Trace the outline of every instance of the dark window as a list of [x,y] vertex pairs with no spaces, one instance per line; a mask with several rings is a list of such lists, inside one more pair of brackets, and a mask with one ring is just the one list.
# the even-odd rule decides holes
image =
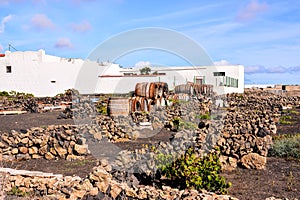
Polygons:
[[51,80],[51,83],[56,83],[56,81],[55,80]]
[[225,76],[225,72],[213,72],[213,75],[216,76]]
[[10,66],[6,66],[6,73],[12,73],[12,67]]

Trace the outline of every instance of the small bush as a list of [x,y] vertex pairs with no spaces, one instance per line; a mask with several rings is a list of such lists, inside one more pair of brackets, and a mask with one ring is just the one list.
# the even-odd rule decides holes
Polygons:
[[198,116],[195,117],[203,120],[210,120],[211,118],[210,114],[208,113]]
[[180,125],[180,129],[191,130],[193,130],[197,128],[197,125],[195,123],[191,122],[180,121],[182,122],[178,125]]
[[172,129],[174,131],[187,130],[193,130],[197,128],[197,125],[196,124],[192,122],[184,121],[179,117],[174,117],[172,121],[173,126]]
[[293,123],[291,121],[287,121],[293,118],[290,116],[283,116],[281,117],[279,122],[281,123],[279,124],[289,125]]
[[20,189],[17,187],[15,186],[13,187],[12,188],[9,192],[7,192],[8,195],[12,195],[24,197],[30,194],[26,192],[24,192]]
[[289,109],[291,110],[283,110],[283,113],[285,113],[297,115],[299,114],[299,112],[293,109]]
[[300,138],[299,134],[295,136],[289,136],[291,135],[286,136],[278,137],[280,138],[275,138],[272,148],[269,151],[269,156],[279,157],[290,158],[300,159]]
[[280,124],[286,125],[290,125],[294,123],[290,122],[292,121],[280,120]]
[[107,109],[107,105],[102,103],[100,103],[96,105],[97,112],[103,115],[107,115],[108,114]]
[[9,96],[9,93],[5,91],[1,91],[3,92],[0,92],[0,96],[5,96],[5,97]]
[[172,131],[179,131],[180,127],[180,125],[181,121],[182,121],[180,117],[174,117],[172,121],[173,125],[172,129],[174,130]]
[[[219,155],[215,153],[206,155],[208,156],[201,157],[197,154],[193,148],[189,148],[184,155],[179,158],[173,162],[165,165],[159,165],[162,175],[172,180],[175,185],[176,186],[182,189],[185,188],[192,188],[198,190],[205,189],[209,191],[220,193],[227,193],[227,189],[230,187],[231,183],[226,183],[226,179],[218,174],[221,172],[221,165],[219,161]],[[164,161],[169,161],[171,158],[167,157],[162,159]]]
[[293,118],[290,116],[282,116],[281,119],[285,120],[289,120]]
[[298,115],[300,113],[298,111],[294,110],[290,110],[289,113],[291,114]]

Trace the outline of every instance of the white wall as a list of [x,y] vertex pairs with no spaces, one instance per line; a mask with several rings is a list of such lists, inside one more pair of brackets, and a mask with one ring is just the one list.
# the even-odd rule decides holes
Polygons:
[[[214,91],[220,94],[232,93],[233,92],[240,93],[244,93],[244,67],[241,65],[233,65],[229,66],[217,66],[195,67],[188,66],[180,67],[166,67],[152,68],[152,72],[157,71],[160,73],[166,73],[166,75],[156,76],[157,77],[145,76],[123,77],[103,78],[99,80],[97,86],[96,93],[125,93],[134,90],[135,83],[142,82],[166,82],[168,85],[170,90],[174,89],[175,85],[185,84],[188,82],[194,82],[194,77],[196,76],[205,77],[205,83],[210,84],[214,86]],[[223,77],[214,77],[212,72],[225,72],[225,75],[229,77],[235,78],[239,80],[238,88],[232,87],[220,86],[220,82],[223,81]],[[132,72],[139,74],[138,70],[133,69]],[[105,73],[111,75],[113,74]]]
[[[74,82],[81,65],[82,65],[83,61],[78,59],[74,60],[62,59],[58,57],[45,55],[43,51],[39,51],[37,52],[6,52],[6,56],[0,59],[0,91],[10,91],[12,90],[20,92],[32,93],[36,96],[53,96],[59,93],[61,93],[65,90],[74,87]],[[11,66],[12,70],[12,73],[6,73],[6,66]],[[51,81],[56,81],[52,84]]]
[[[138,69],[122,69],[116,64],[111,64],[108,66],[102,66],[95,62],[85,61],[78,59],[72,59],[62,58],[45,54],[45,51],[41,50],[36,52],[29,51],[23,52],[6,52],[5,57],[0,57],[0,91],[9,91],[13,90],[21,92],[32,93],[36,96],[53,96],[66,90],[72,88],[78,89],[81,93],[126,93],[134,90],[136,83],[141,82],[166,82],[171,90],[177,85],[184,84],[188,81],[193,82],[195,76],[205,76],[206,83],[214,85],[214,90],[219,94],[235,92],[242,93],[244,90],[244,68],[242,65],[193,67],[189,66],[177,67],[166,67],[152,68],[152,72],[157,71],[160,73],[166,73],[166,75],[156,76],[144,76],[99,78],[98,76],[105,75],[123,75],[123,71],[131,71],[138,74],[140,73]],[[239,87],[237,88],[220,86],[218,82],[222,81],[222,77],[216,77],[212,76],[215,71],[225,72],[227,76],[239,79]],[[87,74],[81,81],[78,85],[78,74],[83,72]],[[12,66],[12,73],[6,73],[6,66]]]
[[[219,94],[234,93],[232,92],[239,93],[243,93],[244,91],[244,66],[242,65],[228,65],[226,66],[221,66],[207,67],[207,68],[204,72],[204,74],[206,78],[206,83],[208,84],[212,84],[214,88],[214,91],[218,93]],[[220,82],[223,82],[223,77],[219,76],[219,77],[214,76],[212,72],[225,72],[225,76],[233,78],[238,79],[238,88],[233,87],[221,86],[220,87]]]

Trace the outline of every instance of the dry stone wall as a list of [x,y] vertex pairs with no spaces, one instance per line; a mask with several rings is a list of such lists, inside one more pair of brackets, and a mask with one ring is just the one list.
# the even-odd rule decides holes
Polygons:
[[19,132],[13,130],[9,133],[2,133],[0,137],[0,152],[4,160],[40,158],[51,159],[60,158],[70,160],[78,158],[87,154],[88,152],[88,147],[85,143],[85,140],[80,136],[78,127],[74,125],[54,125],[44,128],[40,127],[32,128],[27,130],[23,130]]
[[[0,138],[0,152],[3,159],[32,159],[36,158],[55,159],[75,159],[82,158],[89,153],[87,144],[89,139],[99,141],[105,139],[112,141],[117,141],[121,139],[134,139],[134,133],[139,129],[138,124],[142,122],[150,122],[157,125],[157,129],[164,127],[176,131],[170,142],[160,142],[157,146],[132,151],[122,150],[112,165],[102,160],[100,165],[94,168],[90,175],[84,179],[77,177],[39,177],[24,175],[9,175],[6,191],[10,191],[14,186],[25,192],[33,192],[37,195],[49,195],[57,198],[78,199],[90,196],[100,199],[105,197],[109,198],[160,199],[191,199],[195,198],[202,199],[235,199],[229,196],[221,196],[203,191],[181,190],[165,187],[158,189],[152,186],[139,185],[134,178],[128,178],[131,174],[120,175],[121,171],[133,169],[148,175],[154,175],[156,170],[156,164],[154,160],[157,154],[178,156],[189,147],[195,147],[200,154],[205,153],[215,148],[215,144],[219,147],[222,154],[220,158],[224,169],[233,169],[239,165],[248,168],[261,169],[265,167],[268,150],[272,142],[272,135],[276,135],[276,125],[280,118],[282,108],[290,106],[300,106],[300,97],[284,97],[258,91],[251,91],[244,94],[233,94],[222,97],[227,107],[222,108],[214,107],[214,99],[200,98],[192,98],[190,102],[179,102],[167,107],[157,107],[149,113],[138,112],[132,113],[131,117],[123,116],[116,116],[94,115],[95,111],[92,104],[85,98],[81,99],[82,104],[77,108],[76,117],[80,120],[86,118],[90,119],[87,124],[73,125],[59,125],[35,128],[7,133],[3,133]],[[181,123],[178,129],[174,119],[178,119]],[[203,118],[208,112],[210,115],[210,119]],[[116,168],[121,170],[117,173],[111,170]]]
[[7,175],[4,191],[8,192],[15,188],[29,194],[36,196],[36,197],[45,196],[51,197],[57,199],[90,199],[88,198],[97,199],[135,199],[197,199],[201,200],[208,199],[233,200],[237,199],[227,195],[219,195],[203,190],[204,191],[188,190],[181,190],[172,188],[167,186],[163,186],[162,189],[158,189],[152,186],[139,185],[135,186],[129,186],[127,183],[116,180],[111,174],[111,167],[106,160],[102,160],[99,165],[94,168],[87,178],[82,178],[75,176],[58,176],[54,177],[21,175]]
[[26,111],[34,113],[38,113],[45,112],[44,107],[59,106],[61,105],[61,102],[71,102],[72,100],[72,95],[79,93],[74,90],[66,90],[64,94],[58,94],[57,96],[53,97],[35,97],[29,96],[25,94],[12,95],[7,97],[5,96],[0,98],[0,111],[7,111],[5,110],[14,111]]
[[266,158],[270,145],[272,145],[272,135],[276,135],[277,130],[276,126],[280,119],[282,109],[287,106],[300,106],[300,97],[284,97],[279,95],[275,95],[267,92],[257,91],[250,91],[243,94],[231,94],[226,96],[226,100],[228,104],[227,113],[222,131],[221,137],[218,142],[218,145],[221,149],[222,155],[221,160],[225,169],[233,169],[238,165],[248,168],[263,169],[266,163]]

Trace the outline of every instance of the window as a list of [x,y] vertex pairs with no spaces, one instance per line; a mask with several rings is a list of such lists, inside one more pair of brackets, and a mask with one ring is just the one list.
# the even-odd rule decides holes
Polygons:
[[6,66],[6,73],[12,73],[12,67],[10,66]]
[[238,79],[230,77],[227,77],[226,75],[225,80],[225,86],[228,87],[233,87],[238,88]]
[[225,76],[225,72],[213,72],[213,75],[216,76]]
[[194,76],[194,81],[195,83],[200,85],[203,84],[204,84],[204,76]]

